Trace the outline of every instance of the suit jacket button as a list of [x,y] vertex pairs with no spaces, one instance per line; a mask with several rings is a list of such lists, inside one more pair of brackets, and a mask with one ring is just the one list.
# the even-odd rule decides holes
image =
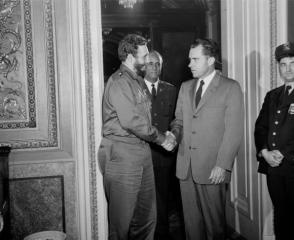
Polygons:
[[193,115],[193,118],[197,118],[197,116],[195,115]]
[[274,137],[276,134],[276,132],[273,132]]
[[274,143],[272,143],[272,146],[275,147],[277,145]]
[[279,110],[277,110],[277,113],[280,114],[282,112]]
[[275,125],[278,125],[278,121],[275,121]]
[[191,149],[191,146],[189,146],[189,149]]
[[192,131],[192,134],[196,134],[196,131]]

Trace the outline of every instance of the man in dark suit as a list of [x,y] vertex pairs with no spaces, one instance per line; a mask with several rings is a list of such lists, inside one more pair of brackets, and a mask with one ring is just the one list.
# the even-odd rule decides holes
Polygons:
[[257,158],[259,162],[259,167],[258,172],[266,174],[269,193],[274,207],[274,229],[277,240],[281,240],[290,239],[293,234],[294,218],[294,90],[294,43],[287,43],[281,45],[276,48],[275,55],[279,68],[280,75],[285,84],[268,92],[265,99],[255,125],[255,141],[257,152]]
[[[166,132],[174,116],[174,112],[177,92],[175,87],[172,85],[159,79],[161,72],[163,62],[162,57],[157,51],[152,51],[146,56],[145,69],[145,82],[152,104],[151,111],[152,123],[160,132]],[[175,153],[167,151],[158,145],[151,143],[152,156],[155,179],[157,206],[157,223],[155,233],[155,239],[162,240],[169,239],[168,205],[168,199],[170,191],[172,177],[174,177]]]
[[189,57],[190,61],[189,66],[193,75],[194,79],[183,83],[179,93],[175,114],[175,119],[172,123],[172,131],[176,138],[179,144],[176,175],[180,180],[180,184],[183,206],[186,235],[187,240],[221,240],[225,239],[225,234],[226,220],[225,216],[226,188],[230,180],[230,175],[237,152],[240,145],[243,134],[242,122],[244,121],[242,92],[239,83],[222,75],[215,70],[215,62],[217,58],[218,48],[214,41],[207,39],[197,39],[190,47]]

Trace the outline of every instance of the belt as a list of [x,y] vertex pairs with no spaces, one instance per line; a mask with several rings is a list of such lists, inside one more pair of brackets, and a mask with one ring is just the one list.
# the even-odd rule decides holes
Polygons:
[[118,141],[131,144],[148,144],[147,142],[141,139],[134,137],[127,137],[111,135],[107,135],[109,136],[103,136],[107,139],[111,140]]

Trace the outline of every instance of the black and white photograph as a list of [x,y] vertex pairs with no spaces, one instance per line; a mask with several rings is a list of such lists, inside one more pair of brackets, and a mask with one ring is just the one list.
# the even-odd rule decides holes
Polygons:
[[292,229],[294,223],[294,0],[0,0],[0,240],[294,240]]

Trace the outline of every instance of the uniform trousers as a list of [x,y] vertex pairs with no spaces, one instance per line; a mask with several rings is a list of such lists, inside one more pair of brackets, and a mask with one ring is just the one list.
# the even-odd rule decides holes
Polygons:
[[186,236],[186,240],[225,240],[225,235],[226,222],[225,215],[226,191],[226,184],[224,183],[215,185],[211,184],[199,184],[193,181],[190,167],[189,171],[188,176],[185,180],[180,180],[180,184],[183,208]]
[[[103,142],[100,147],[99,157],[100,167],[102,166],[105,193],[108,203],[109,231],[109,240],[153,240],[156,223],[156,200],[154,178],[153,167],[150,148],[148,144],[144,143],[136,144],[110,140],[112,143],[105,155],[103,152]],[[103,158],[106,162],[100,162]]]
[[273,204],[274,210],[274,229],[276,240],[286,240],[290,239],[293,234],[294,220],[294,176],[286,176],[275,174],[267,174],[267,183],[270,196]]

